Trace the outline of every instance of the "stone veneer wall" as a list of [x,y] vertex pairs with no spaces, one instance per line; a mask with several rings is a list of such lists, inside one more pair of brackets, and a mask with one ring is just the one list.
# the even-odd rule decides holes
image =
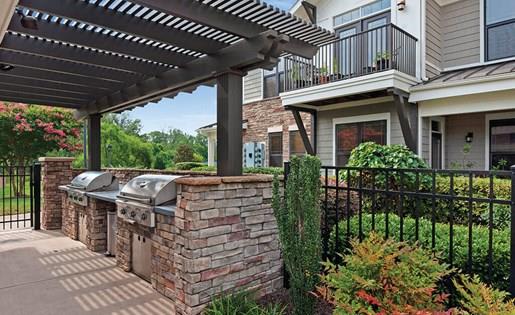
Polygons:
[[97,252],[105,252],[107,249],[107,211],[116,211],[116,204],[96,199],[89,198],[88,202],[88,206],[84,206],[78,205],[70,201],[66,197],[66,193],[62,192],[62,200],[63,204],[62,209],[62,233],[75,240],[79,240],[79,214],[82,214],[86,215],[86,229],[87,231],[85,243],[88,249]]
[[[266,151],[269,152],[268,135],[268,128],[273,127],[282,126],[283,140],[283,161],[288,161],[290,156],[290,152],[289,126],[296,125],[295,119],[290,111],[285,110],[279,97],[275,97],[255,102],[249,103],[243,105],[243,119],[248,121],[246,130],[244,131],[243,142],[261,142],[266,143]],[[312,122],[311,115],[307,113],[300,113],[309,136],[311,136],[311,126]],[[266,166],[269,162],[269,158],[267,153],[266,160]]]
[[272,189],[272,176],[259,176],[223,177],[191,177],[177,180],[178,186],[178,203],[174,218],[170,216],[156,215],[156,229],[146,229],[118,220],[117,255],[118,265],[128,272],[131,267],[131,237],[134,232],[141,234],[142,230],[152,237],[152,284],[155,289],[172,300],[175,306],[174,314],[189,315],[200,314],[210,301],[212,296],[231,290],[248,288],[256,291],[260,295],[270,294],[283,286],[282,262],[279,244],[277,224],[271,207]]
[[59,186],[69,184],[73,176],[71,165],[74,159],[75,158],[47,157],[39,158],[41,165],[41,192],[42,196],[41,209],[41,228],[45,230],[52,230],[61,229],[62,221],[62,196],[58,189]]
[[181,192],[178,199],[179,205],[175,214],[175,247],[174,251],[176,271],[176,314],[200,314],[213,295],[238,288],[249,288],[257,291],[259,295],[269,294],[282,287],[283,283],[281,255],[279,245],[277,224],[271,207],[272,189],[272,176],[243,176],[223,178],[187,178],[179,180]]

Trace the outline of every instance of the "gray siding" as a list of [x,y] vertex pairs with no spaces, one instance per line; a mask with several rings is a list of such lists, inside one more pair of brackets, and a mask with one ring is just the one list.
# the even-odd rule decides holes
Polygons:
[[[445,144],[446,156],[446,167],[451,168],[451,162],[457,162],[461,164],[464,159],[473,163],[473,169],[485,169],[485,113],[478,113],[476,114],[468,114],[447,116],[446,119]],[[465,158],[463,152],[463,148],[465,144],[465,137],[468,132],[472,132],[474,136],[471,145],[471,151]]]
[[334,137],[333,132],[333,119],[337,118],[353,116],[365,115],[390,112],[391,136],[391,144],[405,144],[404,140],[399,122],[398,116],[393,103],[383,103],[381,104],[376,104],[352,107],[327,111],[322,111],[318,113],[317,140],[317,152],[322,161],[322,165],[333,165],[333,159],[334,155],[333,148],[333,141]]
[[[430,63],[440,68],[442,67],[441,63],[443,58],[442,57],[442,16],[441,7],[437,4],[435,0],[428,0],[426,6],[426,60]],[[430,65],[426,64],[426,76],[430,78],[439,74],[439,70]]]
[[441,16],[442,52],[443,59],[442,64],[443,68],[470,64],[475,63],[480,61],[480,0],[465,0],[441,7]]
[[243,101],[244,103],[261,99],[262,95],[263,84],[262,71],[261,69],[251,70],[243,79],[244,80],[243,91]]
[[422,126],[421,130],[422,134],[422,154],[421,158],[428,163],[429,163],[430,158],[429,154],[430,154],[429,149],[430,143],[430,139],[429,135],[430,131],[430,118],[422,118]]

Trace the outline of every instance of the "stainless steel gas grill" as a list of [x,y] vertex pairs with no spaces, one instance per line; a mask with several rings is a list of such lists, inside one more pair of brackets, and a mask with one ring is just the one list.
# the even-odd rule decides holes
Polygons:
[[155,207],[160,206],[171,205],[175,204],[177,196],[177,192],[175,180],[183,176],[161,175],[141,175],[128,182],[121,190],[117,200],[117,211],[119,217],[130,223],[136,223],[148,227],[155,227]]
[[85,193],[100,191],[114,191],[119,190],[119,184],[117,178],[110,173],[98,171],[88,171],[82,173],[74,178],[70,184],[65,186],[68,199],[74,203],[84,206],[88,206],[88,198]]

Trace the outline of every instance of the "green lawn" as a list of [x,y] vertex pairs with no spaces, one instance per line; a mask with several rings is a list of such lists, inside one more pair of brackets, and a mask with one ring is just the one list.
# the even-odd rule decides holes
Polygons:
[[30,213],[31,200],[30,197],[30,184],[27,177],[25,184],[23,196],[17,198],[13,190],[12,183],[10,183],[9,178],[4,178],[2,181],[0,177],[0,216],[17,214]]

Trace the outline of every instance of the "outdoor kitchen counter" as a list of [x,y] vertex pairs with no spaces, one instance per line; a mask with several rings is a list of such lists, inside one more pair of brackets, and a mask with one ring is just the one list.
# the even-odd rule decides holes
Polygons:
[[94,199],[97,199],[108,202],[115,203],[120,190],[115,190],[113,191],[101,191],[91,192],[87,192],[86,195],[87,196]]
[[153,209],[156,214],[160,214],[166,216],[173,216],[175,215],[176,207],[177,209],[176,205],[170,205],[166,206],[157,206]]

